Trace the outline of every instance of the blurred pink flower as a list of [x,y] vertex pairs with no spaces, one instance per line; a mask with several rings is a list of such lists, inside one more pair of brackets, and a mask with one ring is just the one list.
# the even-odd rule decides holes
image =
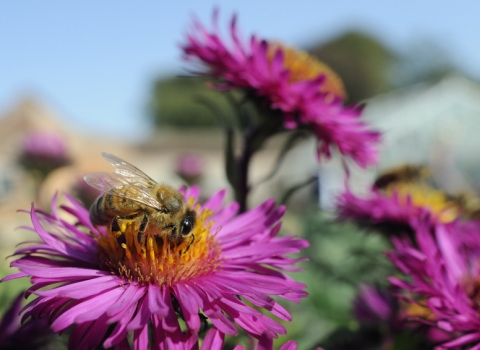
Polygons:
[[15,299],[8,310],[4,314],[0,322],[0,349],[39,349],[44,347],[52,338],[54,334],[50,331],[47,319],[30,318],[21,320],[20,314],[22,307],[22,302],[24,294],[22,291]]
[[49,132],[32,132],[26,136],[22,145],[22,153],[30,154],[41,157],[66,158],[68,154],[66,144],[64,139],[57,134]]
[[193,154],[182,154],[177,161],[177,166],[176,173],[182,178],[189,184],[192,184],[202,176],[203,172],[203,159],[199,155]]
[[[11,263],[21,271],[6,277],[2,281],[29,276],[33,284],[26,293],[38,296],[25,309],[25,316],[47,316],[55,333],[74,325],[69,341],[75,348],[94,348],[102,342],[104,347],[128,346],[127,335],[132,332],[134,349],[146,349],[149,345],[149,323],[153,329],[153,348],[163,347],[167,348],[188,347],[197,342],[203,312],[220,334],[237,335],[239,326],[254,338],[266,341],[286,332],[282,325],[268,316],[267,312],[283,320],[290,321],[290,314],[272,296],[297,302],[306,295],[305,286],[282,272],[300,270],[292,265],[305,259],[294,259],[287,256],[308,246],[308,242],[293,236],[277,237],[281,226],[280,220],[285,210],[269,200],[255,208],[237,216],[238,204],[221,205],[226,191],[221,191],[210,198],[202,205],[196,202],[200,191],[194,187],[184,191],[184,196],[197,213],[197,219],[193,232],[194,241],[175,244],[156,238],[161,236],[148,236],[144,246],[137,241],[138,230],[133,227],[126,228],[121,241],[108,228],[92,226],[87,209],[68,196],[71,204],[60,208],[72,215],[77,223],[73,224],[62,219],[54,198],[52,202],[52,215],[32,208],[30,212],[33,227],[28,228],[37,233],[42,241],[22,247],[14,253],[20,257]],[[187,328],[183,332],[177,317],[182,317]],[[114,324],[111,333],[106,332]]]
[[199,22],[195,21],[194,28],[187,36],[186,42],[182,47],[185,59],[190,61],[199,62],[201,66],[197,73],[221,80],[213,86],[219,90],[226,90],[236,88],[245,90],[248,95],[273,111],[279,111],[283,117],[283,126],[288,129],[307,127],[314,131],[318,140],[318,156],[331,156],[331,146],[337,146],[341,153],[352,158],[362,167],[377,163],[377,147],[380,137],[379,133],[371,130],[364,122],[360,121],[361,108],[357,106],[344,108],[343,103],[345,93],[341,79],[326,65],[308,54],[282,45],[278,43],[259,39],[253,34],[247,44],[242,43],[237,33],[235,15],[232,19],[230,27],[231,46],[223,41],[218,33],[217,16],[215,11],[213,23],[214,29],[211,33]]
[[20,163],[30,169],[36,169],[45,172],[51,171],[61,166],[68,164],[70,160],[66,142],[60,135],[50,132],[40,131],[38,132],[32,132],[26,135],[21,146],[20,153]]
[[397,234],[411,230],[411,226],[412,220],[417,221],[420,217],[430,222],[431,226],[437,223],[444,223],[451,222],[458,219],[460,215],[460,208],[456,205],[448,200],[444,194],[430,187],[418,184],[408,183],[399,183],[388,187],[385,191],[373,189],[363,198],[357,196],[348,189],[337,198],[337,211],[340,219],[349,219],[354,221],[361,225],[379,229],[388,234]]
[[480,231],[477,224],[475,231],[465,232],[463,226],[458,221],[447,224],[439,224],[433,227],[427,222],[420,220],[414,226],[414,241],[407,238],[392,238],[395,249],[387,255],[405,276],[404,278],[390,277],[390,282],[398,288],[403,297],[411,306],[406,312],[406,316],[410,316],[426,324],[443,331],[442,336],[449,335],[450,341],[441,344],[437,349],[458,348],[480,349]]
[[364,285],[360,287],[358,296],[354,299],[353,306],[353,313],[356,319],[362,324],[369,324],[373,325],[384,324],[394,324],[395,319],[398,308],[398,304],[396,299],[393,294],[385,289],[383,289],[369,285]]

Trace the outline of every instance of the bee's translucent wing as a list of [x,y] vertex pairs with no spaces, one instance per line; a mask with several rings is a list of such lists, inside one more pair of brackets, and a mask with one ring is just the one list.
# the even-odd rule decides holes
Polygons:
[[153,179],[131,164],[111,154],[103,153],[101,155],[115,167],[115,173],[100,172],[87,174],[84,178],[89,185],[103,192],[113,195],[139,202],[157,209],[163,209],[156,198],[152,196],[151,191],[157,184]]
[[128,179],[129,178],[135,179],[131,181],[139,182],[138,178],[143,179],[142,183],[148,183],[152,185],[152,187],[156,185],[156,182],[143,172],[139,169],[131,164],[120,158],[114,155],[106,153],[107,152],[102,152],[102,156],[115,167],[115,173],[123,176]]
[[135,201],[157,209],[162,209],[162,207],[154,197],[150,194],[149,187],[145,186],[145,184],[141,182],[136,183],[132,183],[124,176],[116,173],[100,172],[91,173],[84,176],[84,180],[91,186],[105,193]]

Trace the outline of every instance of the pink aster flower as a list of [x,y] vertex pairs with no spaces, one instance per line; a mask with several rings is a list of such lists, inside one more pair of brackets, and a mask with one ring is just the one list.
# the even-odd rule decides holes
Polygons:
[[232,18],[230,29],[231,43],[225,43],[218,34],[217,25],[217,12],[214,16],[214,31],[210,32],[196,20],[194,28],[187,36],[187,41],[182,47],[185,59],[202,64],[197,74],[210,76],[221,81],[213,86],[221,91],[235,88],[244,90],[247,94],[272,110],[280,112],[283,117],[283,126],[288,129],[307,127],[314,131],[318,139],[318,156],[331,156],[331,146],[336,146],[342,154],[350,156],[362,167],[377,163],[377,144],[380,138],[380,133],[370,130],[368,126],[360,120],[361,110],[358,106],[344,108],[343,101],[345,94],[343,85],[339,77],[327,66],[306,53],[282,45],[278,43],[259,39],[252,34],[247,45],[240,40],[236,27],[236,16]]
[[[56,198],[52,202],[52,215],[31,208],[32,230],[40,236],[41,242],[28,245],[14,252],[21,257],[11,263],[21,272],[5,277],[3,281],[30,276],[32,284],[27,293],[37,296],[26,308],[23,317],[48,317],[55,332],[60,332],[74,325],[69,341],[71,347],[82,349],[94,348],[101,343],[105,347],[128,348],[127,334],[133,333],[133,348],[146,349],[149,343],[149,333],[153,335],[152,348],[189,348],[198,341],[198,334],[202,327],[202,318],[207,318],[220,334],[237,335],[237,325],[256,339],[271,339],[286,333],[285,328],[267,314],[289,321],[291,316],[272,296],[297,302],[306,295],[304,286],[282,272],[299,270],[292,265],[304,259],[294,259],[286,256],[308,246],[307,241],[290,236],[276,237],[282,225],[279,221],[285,210],[270,200],[247,212],[236,216],[238,204],[222,205],[225,191],[221,191],[202,204],[196,202],[199,192],[195,187],[183,192],[189,204],[197,213],[197,221],[193,230],[195,241],[175,243],[149,236],[143,246],[138,242],[136,229],[128,226],[121,237],[117,237],[109,227],[94,227],[90,221],[88,211],[69,196],[70,205],[60,208],[73,216],[74,222],[61,219],[65,216],[56,207]],[[187,330],[182,331],[178,318],[183,318]]]
[[[433,228],[427,222],[420,222],[415,225],[415,245],[410,239],[393,237],[395,250],[389,253],[389,257],[405,276],[405,278],[391,277],[390,282],[399,289],[404,298],[412,306],[406,311],[407,316],[413,317],[436,329],[443,331],[442,336],[449,334],[450,340],[442,344],[437,349],[458,348],[480,349],[480,283],[480,232],[479,228],[466,234],[456,222],[448,224],[439,224]],[[477,236],[474,241],[471,236]]]
[[67,146],[65,140],[60,135],[50,132],[33,132],[25,136],[21,147],[20,162],[29,169],[36,169],[41,171],[47,173],[61,166],[63,166],[69,163],[69,156]]
[[406,183],[400,183],[389,186],[386,190],[373,189],[363,198],[356,195],[348,189],[337,198],[337,208],[338,214],[341,219],[350,219],[362,225],[379,229],[389,234],[397,234],[402,232],[411,230],[412,220],[416,222],[420,216],[429,221],[432,226],[438,223],[447,223],[458,219],[460,215],[460,208],[455,204],[449,201],[444,194],[439,191],[422,184]]
[[5,313],[0,322],[0,349],[36,349],[43,348],[51,339],[53,334],[50,330],[46,319],[29,319],[22,324],[19,315],[22,305],[23,293],[22,291],[15,299],[10,307]]
[[398,307],[397,301],[392,293],[384,289],[383,289],[369,285],[364,285],[360,288],[358,296],[354,299],[353,306],[353,316],[362,324],[376,325],[384,323],[385,324],[392,324],[397,320],[395,320]]
[[185,180],[187,184],[193,184],[197,182],[201,177],[203,173],[204,168],[203,159],[199,155],[187,153],[181,155],[177,160],[176,168],[176,172],[178,176]]

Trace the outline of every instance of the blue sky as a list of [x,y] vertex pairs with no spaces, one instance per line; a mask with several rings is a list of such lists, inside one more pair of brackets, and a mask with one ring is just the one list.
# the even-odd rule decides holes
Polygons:
[[375,36],[394,49],[406,50],[412,42],[424,38],[435,41],[448,52],[452,61],[474,77],[480,78],[480,46],[479,23],[480,2],[443,0],[431,1],[412,0],[394,1],[379,0],[333,1],[314,0],[238,1],[160,1],[146,0],[137,2],[122,0],[82,1],[24,0],[0,2],[0,113],[4,112],[23,94],[34,93],[62,115],[72,127],[97,135],[107,132],[109,136],[139,140],[149,133],[145,110],[152,82],[155,77],[172,71],[181,72],[184,65],[181,61],[178,46],[190,24],[192,15],[196,15],[204,22],[209,23],[214,6],[220,7],[220,18],[224,30],[232,12],[239,14],[239,26],[244,36],[255,33],[267,38],[275,38],[298,47],[303,47],[315,41],[324,41],[348,29],[359,28]]

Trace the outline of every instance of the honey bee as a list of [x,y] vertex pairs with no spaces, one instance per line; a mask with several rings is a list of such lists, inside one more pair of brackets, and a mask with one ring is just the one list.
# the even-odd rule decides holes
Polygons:
[[157,238],[165,239],[174,244],[178,244],[190,238],[190,245],[194,238],[192,231],[196,221],[196,212],[188,207],[182,194],[170,186],[156,182],[143,172],[131,164],[111,154],[102,152],[102,156],[115,167],[114,173],[104,172],[88,173],[84,178],[87,184],[103,192],[94,202],[90,209],[90,219],[94,225],[111,225],[111,229],[120,239],[126,224],[134,224],[138,231],[137,241],[143,246],[146,234],[151,234]]
[[374,188],[379,189],[386,189],[390,185],[394,183],[408,183],[425,181],[430,175],[430,172],[427,166],[423,165],[414,165],[406,164],[400,166],[389,169],[378,177],[376,179],[373,185]]

